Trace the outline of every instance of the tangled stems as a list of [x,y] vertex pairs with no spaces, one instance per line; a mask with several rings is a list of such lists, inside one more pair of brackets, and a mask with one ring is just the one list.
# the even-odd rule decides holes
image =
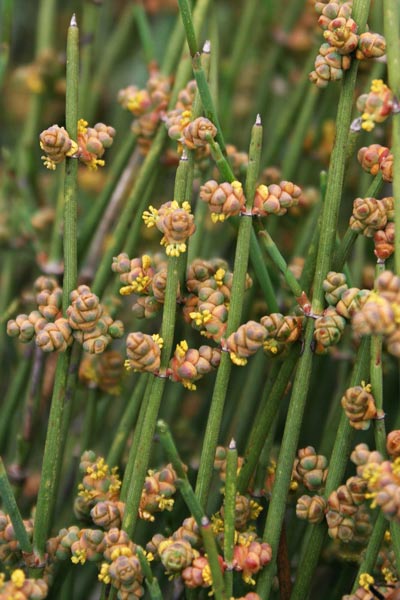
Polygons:
[[[388,73],[389,85],[395,96],[400,98],[400,50],[398,41],[399,37],[399,27],[400,11],[398,2],[395,0],[384,0],[384,33],[387,45],[387,51]],[[397,226],[400,222],[400,175],[399,171],[400,151],[400,114],[398,113],[393,115],[392,136],[392,149],[394,157],[393,176],[393,189],[395,213],[395,222]],[[400,235],[395,236],[395,260],[396,274],[400,276]]]
[[[71,355],[71,348],[64,353],[61,353],[58,358],[42,468],[42,474],[38,497],[33,539],[35,552],[43,559],[46,542],[51,525],[61,465],[61,457],[67,431],[64,412],[65,408],[68,372]],[[65,312],[68,305],[70,292],[76,287],[77,269],[76,229],[77,211],[77,161],[67,158],[65,178],[64,197],[65,202],[64,217],[64,265],[63,308]],[[72,139],[76,138],[77,128],[78,102],[79,37],[79,32],[74,14],[68,30],[67,45],[67,67],[66,124],[67,130]]]
[[[215,383],[204,439],[200,465],[196,486],[196,493],[201,505],[205,507],[212,476],[214,456],[217,443],[232,364],[228,353],[223,351]],[[230,307],[227,325],[227,336],[237,329],[240,323],[245,285],[245,280],[248,264],[252,226],[251,218],[243,216],[239,225],[233,273],[233,278]],[[256,122],[252,129],[249,156],[249,162],[245,187],[245,194],[247,199],[246,212],[251,212],[252,205],[259,168],[262,134],[262,126],[258,116]]]

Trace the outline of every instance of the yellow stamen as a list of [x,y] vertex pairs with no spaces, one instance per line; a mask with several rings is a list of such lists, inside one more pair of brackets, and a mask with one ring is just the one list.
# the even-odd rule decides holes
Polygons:
[[235,352],[230,352],[230,357],[233,363],[239,366],[245,366],[247,363],[247,359],[238,357]]
[[162,337],[158,334],[153,334],[151,337],[159,347],[160,349],[163,347],[164,341]]
[[107,563],[102,563],[98,577],[99,581],[101,581],[105,584],[109,584],[111,581],[111,579],[108,573],[109,573],[109,564]]
[[85,564],[87,557],[87,553],[85,549],[77,549],[71,557],[71,562],[75,564]]
[[11,576],[11,580],[15,586],[15,587],[20,588],[22,588],[26,579],[24,571],[21,569],[16,569],[12,572]]
[[183,358],[186,353],[188,350],[188,344],[186,340],[184,340],[177,344],[175,352],[178,358]]
[[370,585],[373,585],[375,582],[374,578],[371,575],[367,573],[362,573],[359,578],[359,583],[360,587],[363,587],[366,591],[370,591]]

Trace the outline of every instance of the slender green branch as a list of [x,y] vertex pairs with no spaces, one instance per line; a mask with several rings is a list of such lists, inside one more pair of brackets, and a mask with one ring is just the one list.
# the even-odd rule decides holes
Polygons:
[[[161,334],[164,343],[161,354],[160,372],[161,376],[150,382],[151,388],[151,394],[143,422],[132,472],[136,475],[133,482],[127,491],[126,504],[126,509],[122,526],[131,536],[134,531],[138,514],[138,510],[143,484],[148,466],[149,457],[158,413],[164,390],[166,380],[164,376],[170,359],[173,344],[176,312],[176,300],[178,285],[182,268],[186,263],[185,256],[181,255],[177,257],[168,257],[167,280]],[[185,154],[183,154],[176,175],[174,198],[180,205],[185,200],[186,184],[190,165]]]
[[[397,0],[384,0],[383,4],[384,10],[384,34],[386,39],[388,72],[389,86],[396,97],[400,99],[400,53],[399,40],[400,30],[399,26],[400,20],[400,8]],[[392,150],[394,158],[393,169],[393,189],[395,212],[395,223],[400,223],[400,172],[398,166],[400,163],[400,112],[392,116]],[[400,276],[400,235],[395,236],[395,258],[396,274]]]
[[149,563],[143,550],[140,546],[136,546],[136,553],[139,559],[141,565],[142,571],[145,577],[147,586],[151,600],[162,600],[163,597],[157,579],[153,575]]
[[239,473],[238,480],[238,491],[242,494],[246,492],[251,478],[254,472],[265,442],[268,438],[272,427],[279,409],[279,404],[287,386],[299,356],[299,348],[294,346],[285,360],[281,365],[271,388],[269,379],[267,380],[259,408],[248,436],[248,441],[244,457],[244,461]]
[[[318,313],[322,312],[324,299],[322,285],[328,271],[330,270],[335,243],[339,210],[341,200],[345,169],[347,145],[352,113],[353,99],[358,67],[358,61],[354,60],[349,70],[345,73],[338,108],[336,120],[336,137],[330,161],[325,199],[322,217],[322,230],[324,234],[320,239],[314,283],[313,312]],[[357,23],[360,31],[364,31],[369,10],[369,0],[359,0],[354,3],[353,12],[353,18]]]
[[304,339],[304,352],[300,358],[295,378],[280,451],[276,472],[276,476],[264,531],[263,539],[271,545],[273,560],[265,568],[260,575],[257,586],[257,591],[263,600],[268,599],[275,571],[275,563],[277,555],[282,525],[286,509],[286,499],[290,484],[292,469],[297,447],[308,391],[312,367],[312,355],[311,346],[314,330],[314,319],[308,319]]
[[186,504],[199,527],[201,527],[204,513],[200,504],[194,493],[192,486],[191,486],[181,460],[179,456],[174,442],[167,424],[163,421],[159,420],[157,424],[157,429],[163,449],[172,465],[178,477],[177,481],[177,485],[184,499]]
[[[68,373],[71,355],[71,348],[64,353],[60,353],[58,359],[43,459],[42,474],[38,497],[34,531],[34,549],[42,559],[44,554],[46,541],[50,530],[61,466],[62,448],[66,433],[64,412],[67,400],[66,396]],[[76,231],[77,209],[77,161],[67,158],[65,180],[64,245],[63,309],[65,313],[69,303],[70,292],[76,287],[77,275]],[[74,14],[68,30],[67,45],[67,76],[66,113],[66,128],[71,138],[76,140],[77,126],[78,102],[79,54],[79,32]]]
[[[309,536],[305,538],[307,542],[297,571],[298,575],[295,582],[291,600],[306,600],[309,594],[312,577],[317,564],[326,534],[326,524],[308,525]],[[326,499],[339,486],[343,478],[352,448],[354,431],[349,424],[347,417],[343,411],[330,460],[330,465],[324,494]],[[349,387],[359,384],[367,375],[369,368],[370,339],[364,338],[361,343],[358,351],[356,361],[349,382]]]
[[186,35],[186,37],[190,52],[190,53],[193,58],[197,52],[198,54],[199,50],[194,27],[191,10],[188,0],[178,0],[179,8],[180,12]]
[[32,544],[30,540],[17,505],[11,486],[9,482],[4,464],[2,459],[0,456],[0,495],[2,499],[6,513],[9,515],[14,529],[16,538],[22,551],[25,553],[31,554],[33,550]]
[[238,456],[235,440],[232,439],[229,445],[227,453],[227,461],[225,485],[224,504],[224,559],[227,566],[224,577],[226,592],[229,599],[233,595],[233,553],[235,541],[235,510],[236,502],[237,480]]
[[299,283],[293,274],[272,238],[267,231],[267,230],[263,228],[259,219],[254,225],[260,239],[262,240],[264,247],[267,251],[270,257],[281,272],[289,288],[295,297],[297,301],[303,308],[305,304],[311,306],[307,296]]
[[7,68],[9,59],[12,28],[12,18],[14,7],[14,0],[3,0],[2,4],[1,13],[0,54],[0,88],[2,85]]
[[[228,353],[223,352],[218,370],[204,440],[199,472],[196,487],[196,493],[202,506],[205,507],[209,488],[212,476],[213,463],[228,385],[232,364]],[[239,226],[234,265],[230,307],[227,325],[227,335],[229,335],[239,327],[241,317],[246,276],[252,230],[252,221],[250,216],[243,216]],[[256,122],[252,129],[249,156],[249,165],[246,178],[245,193],[247,200],[245,212],[251,214],[252,206],[258,174],[261,149],[262,131],[261,123],[258,116]]]
[[107,455],[107,464],[115,467],[119,463],[129,434],[132,429],[137,418],[148,380],[147,375],[142,375],[137,382],[129,399],[126,408],[113,438],[111,446]]
[[150,27],[146,13],[141,2],[134,4],[134,12],[137,26],[146,64],[148,65],[154,60],[155,54],[154,43]]

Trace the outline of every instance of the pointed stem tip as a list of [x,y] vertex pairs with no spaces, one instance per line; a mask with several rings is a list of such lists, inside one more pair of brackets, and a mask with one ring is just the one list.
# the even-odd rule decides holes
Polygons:
[[201,519],[201,523],[202,527],[208,527],[210,524],[210,522],[207,516],[203,516]]
[[256,121],[255,120],[255,125],[260,126],[262,125],[261,117],[260,114],[257,114]]
[[236,441],[232,438],[229,444],[229,450],[236,450]]
[[72,16],[70,23],[70,27],[77,27],[77,21],[75,13]]
[[203,46],[203,53],[209,54],[211,51],[211,44],[210,40],[206,40]]

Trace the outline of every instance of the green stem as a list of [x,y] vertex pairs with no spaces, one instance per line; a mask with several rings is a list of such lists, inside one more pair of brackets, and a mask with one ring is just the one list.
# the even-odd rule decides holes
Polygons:
[[7,68],[9,59],[12,30],[12,19],[14,7],[14,0],[3,0],[1,12],[1,20],[0,51],[0,86],[1,88]]
[[111,466],[115,466],[119,464],[129,434],[133,427],[136,420],[148,380],[147,375],[142,375],[138,381],[137,381],[117,429],[117,430],[113,438],[113,441],[108,453],[106,462]]
[[[308,525],[309,537],[297,570],[298,575],[293,590],[291,600],[306,600],[310,590],[312,577],[317,564],[326,534],[326,524]],[[327,498],[340,484],[344,475],[352,447],[353,434],[354,432],[349,424],[347,416],[343,413],[340,422],[331,457],[324,497]],[[368,372],[369,338],[364,338],[360,345],[354,367],[349,382],[349,387],[359,384]]]
[[279,154],[279,148],[284,141],[288,131],[290,130],[294,121],[298,107],[303,100],[305,93],[309,86],[309,72],[313,69],[316,55],[316,50],[313,48],[303,68],[301,78],[296,87],[289,95],[285,104],[281,106],[280,117],[273,130],[267,132],[267,137],[263,145],[265,148],[263,164],[269,165],[274,158]]
[[178,0],[179,8],[186,36],[187,42],[189,47],[190,53],[192,57],[199,51],[192,17],[191,10],[188,0]]
[[67,382],[67,374],[70,356],[70,350],[59,355],[57,363],[56,373],[49,418],[46,441],[43,458],[41,478],[37,502],[33,539],[34,550],[42,559],[44,555],[46,543],[50,530],[56,493],[56,483],[59,479],[58,475],[58,471],[60,467],[60,444],[63,418],[64,404]]
[[143,550],[140,546],[136,546],[136,553],[139,559],[142,571],[145,577],[147,586],[151,600],[162,600],[163,597],[157,579],[153,575],[149,563]]
[[134,4],[133,8],[139,35],[143,51],[146,64],[149,65],[154,59],[155,52],[153,39],[150,27],[147,16],[142,3],[141,2]]
[[[65,312],[70,302],[70,292],[76,288],[77,278],[77,181],[78,163],[76,159],[67,158],[65,169],[64,194],[64,268],[63,291],[63,311]],[[66,129],[71,139],[77,140],[78,102],[79,76],[79,30],[77,26],[75,15],[73,15],[68,32],[67,43],[66,90]]]
[[207,517],[203,517],[200,529],[206,554],[210,567],[212,579],[212,590],[213,594],[217,600],[227,600],[228,598],[225,592],[223,576],[219,561],[219,557],[215,540],[211,524]]
[[233,591],[233,555],[235,540],[235,508],[236,502],[237,480],[238,455],[235,441],[232,439],[229,445],[227,453],[227,461],[225,485],[224,506],[224,559],[227,566],[224,577],[226,593],[228,598],[232,597]]
[[[157,417],[166,381],[165,377],[161,376],[149,383],[151,387],[151,394],[144,418],[137,450],[136,458],[133,466],[134,480],[127,493],[126,504],[126,509],[122,526],[129,535],[133,535],[138,515],[138,510],[143,484],[147,469]],[[173,344],[176,313],[176,296],[181,273],[186,263],[186,258],[184,254],[177,257],[168,257],[167,280],[161,334],[164,343],[161,354],[160,372],[162,376],[167,369],[171,354]],[[190,165],[185,154],[183,154],[176,175],[174,195],[175,200],[181,205],[185,199],[186,189],[186,182],[190,169]]]
[[[212,474],[215,451],[217,443],[232,364],[228,353],[224,352],[218,369],[204,440],[198,477],[196,484],[196,494],[202,506],[205,507]],[[250,242],[252,231],[252,222],[251,217],[243,216],[239,226],[234,265],[230,307],[227,325],[227,336],[237,329],[240,323],[250,247]],[[245,194],[247,199],[246,212],[251,213],[252,206],[259,169],[259,164],[261,148],[262,130],[261,122],[258,117],[252,129],[249,156],[249,161],[245,189]]]
[[[383,384],[382,363],[383,335],[371,335],[371,342],[370,369],[370,381],[373,395],[378,413],[378,416],[384,417],[383,408]],[[374,421],[374,429],[376,449],[384,456],[386,456],[386,434],[384,418],[379,418]],[[376,268],[376,279],[385,269],[384,263],[378,262]]]
[[[134,432],[133,438],[129,452],[126,466],[122,484],[120,497],[122,501],[125,501],[129,490],[134,472],[135,463],[138,452],[138,448],[145,418],[152,391],[152,386],[153,380],[150,375],[144,377],[146,384],[144,394]],[[111,461],[107,464],[113,464]]]
[[[384,12],[384,33],[386,41],[387,49],[388,78],[390,87],[395,97],[400,98],[400,58],[399,35],[400,9],[397,0],[384,0],[383,4]],[[400,223],[400,174],[398,166],[400,163],[400,113],[392,115],[392,151],[394,156],[393,173],[393,191],[395,211],[395,223]],[[395,236],[395,262],[396,274],[400,276],[400,235]]]
[[23,391],[27,381],[32,364],[31,362],[32,348],[29,347],[25,352],[23,357],[19,360],[17,369],[12,378],[10,386],[6,394],[1,407],[0,416],[0,453],[3,453],[6,447],[8,435],[10,431],[10,425],[14,414],[19,403],[23,397]]
[[204,512],[191,486],[181,460],[179,456],[168,426],[164,421],[160,420],[157,424],[157,429],[163,449],[172,465],[178,477],[176,484],[180,491],[186,504],[199,527],[202,525],[202,520],[204,516]]
[[[358,234],[349,227],[348,228],[340,242],[339,247],[336,249],[332,268],[339,273],[343,268],[352,249]],[[372,181],[365,194],[365,197],[376,197],[384,182],[383,181],[382,174],[379,172]]]
[[22,551],[29,554],[33,553],[33,548],[17,505],[11,486],[9,482],[4,464],[2,459],[0,456],[0,495],[2,499],[6,513],[9,515],[14,529],[16,538]]
[[86,118],[88,104],[90,100],[90,91],[93,69],[93,63],[95,42],[99,29],[98,25],[99,21],[100,11],[101,4],[86,1],[83,5],[83,13],[81,30],[85,40],[81,50],[81,69],[80,88],[81,104],[80,109],[82,117]]
[[306,304],[310,305],[310,301],[290,269],[275,243],[265,228],[263,228],[260,220],[255,221],[255,228],[258,233],[259,238],[262,240],[264,247],[267,251],[270,257],[276,266],[281,272],[289,288],[295,297],[296,300],[302,308]]
[[363,553],[363,557],[358,570],[354,583],[352,592],[355,593],[355,592],[359,586],[359,578],[362,573],[371,573],[373,570],[381,548],[385,532],[388,527],[388,522],[380,510],[376,519],[369,539],[367,548]]
[[[46,94],[46,90],[41,92],[32,94],[28,114],[24,126],[18,151],[18,177],[23,190],[24,198],[32,204],[31,191],[27,187],[34,175],[35,162],[33,158],[35,154],[33,151],[36,144],[36,139],[39,132],[40,119],[43,114],[43,102]],[[36,61],[45,55],[54,48],[54,42],[56,29],[55,22],[55,18],[57,6],[56,0],[41,0],[39,8],[37,27],[35,57]]]
[[299,356],[299,348],[294,345],[286,359],[282,364],[271,389],[267,381],[261,402],[259,411],[257,413],[248,437],[248,442],[244,456],[244,462],[240,470],[238,478],[238,491],[243,494],[247,491],[250,480],[254,472],[265,442],[268,437],[279,409],[279,405]]
[[79,257],[83,256],[87,248],[89,248],[90,242],[95,232],[102,215],[110,200],[129,159],[136,146],[137,137],[130,132],[126,137],[124,142],[114,160],[111,166],[106,183],[99,197],[93,205],[83,222],[81,230],[79,231],[78,248]]
[[[84,451],[85,451],[91,448],[91,443],[96,414],[96,410],[98,397],[98,391],[96,386],[87,388],[87,394],[85,400],[85,408],[83,428],[81,438],[80,454],[82,455]],[[114,466],[114,462],[112,465]]]
[[315,86],[310,86],[304,100],[303,100],[300,112],[295,121],[295,126],[288,142],[282,165],[282,178],[290,181],[297,171],[300,157],[303,147],[305,136],[311,120],[313,116],[316,104],[320,96],[320,89]]
[[[321,230],[325,233],[320,238],[314,282],[313,311],[318,314],[322,312],[324,299],[322,284],[330,268],[335,244],[339,210],[342,194],[346,160],[346,149],[351,121],[353,99],[358,67],[358,61],[354,60],[350,68],[344,75],[342,88],[339,100],[336,122],[336,135],[329,166],[326,193],[323,208]],[[353,9],[353,17],[358,25],[360,31],[364,31],[369,10],[369,0],[356,0]]]
[[[56,498],[61,466],[62,448],[65,440],[66,430],[64,410],[68,410],[67,403],[72,401],[66,395],[68,372],[71,356],[71,348],[64,353],[60,353],[58,359],[43,459],[42,474],[38,496],[34,533],[34,549],[42,559],[44,554],[46,541],[51,527],[53,511]],[[69,304],[70,292],[76,287],[77,275],[76,232],[77,208],[77,160],[67,158],[65,178],[64,241],[64,263],[63,306],[64,314]],[[79,32],[74,14],[68,30],[67,43],[67,64],[66,125],[67,131],[72,139],[76,139],[78,106],[79,52]]]
[[64,190],[65,182],[65,170],[59,169],[57,176],[57,194],[55,218],[50,245],[47,269],[58,274],[63,268],[62,261],[63,231],[62,233],[64,210],[64,200],[65,194]]
[[[265,266],[265,261],[258,242],[256,234],[252,230],[250,242],[250,259],[253,267],[256,273],[259,284],[262,290],[270,312],[278,312],[278,305],[273,287],[269,275],[268,271]],[[227,160],[223,154],[218,143],[210,137],[208,137],[211,153],[223,180],[232,183],[236,178]],[[236,223],[235,219],[230,219],[231,222]]]
[[283,521],[286,509],[286,500],[290,485],[292,469],[295,456],[309,387],[312,368],[312,356],[311,346],[314,330],[314,319],[308,319],[305,332],[304,351],[300,358],[295,378],[281,446],[276,471],[276,476],[264,531],[263,539],[271,545],[273,559],[262,572],[258,580],[257,591],[263,600],[269,597],[271,587],[275,571],[275,565]]
[[104,83],[109,79],[111,70],[117,62],[132,33],[133,25],[135,21],[135,7],[129,2],[122,13],[118,24],[112,31],[102,54],[101,58],[98,62],[97,67],[93,76],[89,96],[86,102],[86,111],[84,116],[89,123],[93,121],[101,92],[104,87]]

